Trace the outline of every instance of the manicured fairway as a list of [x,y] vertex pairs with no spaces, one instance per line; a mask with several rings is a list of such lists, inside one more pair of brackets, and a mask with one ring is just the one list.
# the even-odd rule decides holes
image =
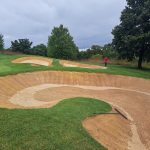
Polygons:
[[98,143],[93,139],[90,136],[82,126],[82,121],[88,117],[94,115],[94,113],[105,113],[111,111],[111,106],[102,101],[86,98],[72,98],[74,99],[65,100],[61,102],[57,105],[52,108],[46,109],[19,110],[0,109],[0,123],[1,127],[0,132],[0,149],[7,150],[37,150],[57,150],[55,149],[62,150],[104,150],[105,148]]
[[[150,121],[145,118],[145,113],[149,113],[149,80],[121,76],[107,75],[110,74],[131,76],[150,79],[150,69],[139,70],[131,66],[109,65],[107,69],[93,69],[74,67],[64,67],[60,64],[60,60],[55,59],[51,60],[51,66],[45,67],[47,66],[35,65],[32,60],[31,64],[20,64],[12,63],[12,60],[22,57],[26,57],[28,55],[19,55],[15,56],[7,55],[0,55],[0,76],[10,75],[6,77],[1,77],[0,97],[1,107],[6,108],[14,108],[12,109],[0,109],[0,150],[31,150],[35,149],[60,150],[101,150],[105,149],[101,144],[105,145],[105,147],[112,148],[124,145],[122,149],[127,148],[129,140],[134,148],[135,142],[137,147],[144,150],[145,146],[149,147],[149,135],[144,133],[149,133],[148,125]],[[87,98],[75,98],[63,101],[54,106],[58,101],[66,98],[79,97],[90,97],[99,99],[103,99],[107,102],[112,103],[130,115],[131,120],[133,120],[133,124],[129,125],[130,121],[126,123],[125,131],[119,129],[122,129],[122,120],[119,125],[119,119],[117,118],[118,129],[112,124],[111,119],[109,123],[104,119],[108,124],[107,128],[103,129],[99,128],[99,124],[103,126],[101,121],[97,120],[93,117],[94,121],[83,128],[82,121],[88,117],[96,114],[105,113],[111,111],[111,106],[101,101]],[[83,85],[88,87],[77,88],[65,87],[56,88],[56,84],[65,85]],[[38,89],[41,95],[45,96],[36,100],[34,92],[38,93]],[[12,74],[16,74],[24,72],[33,72],[35,71],[39,71],[34,73],[28,73],[9,76]],[[57,102],[55,103],[47,102],[53,98]],[[135,135],[137,140],[133,143],[131,139],[135,137]],[[134,126],[135,131],[130,131],[131,126]],[[113,135],[109,130],[116,131]],[[41,58],[36,57],[35,60],[39,61]],[[53,83],[55,88],[47,89],[52,86]],[[102,90],[104,87],[105,91],[97,91],[97,89]],[[107,87],[112,88],[112,90],[108,90]],[[100,135],[103,131],[104,136]],[[24,108],[22,109],[14,109],[16,108]],[[30,108],[38,108],[36,109],[28,109]],[[100,134],[97,136],[98,130]],[[125,135],[126,139],[122,139]],[[27,95],[22,93],[27,92]],[[19,92],[23,95],[18,95]],[[137,128],[139,132],[136,131],[136,127]],[[99,143],[94,140],[95,138]],[[115,87],[120,89],[114,89]],[[55,106],[51,108],[47,107]],[[146,108],[143,111],[142,108]],[[103,142],[101,137],[103,137]]]

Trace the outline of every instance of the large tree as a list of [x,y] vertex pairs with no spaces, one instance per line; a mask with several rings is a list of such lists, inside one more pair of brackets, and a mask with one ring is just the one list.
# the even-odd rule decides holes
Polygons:
[[110,59],[113,58],[117,58],[118,57],[118,53],[117,52],[114,48],[112,44],[107,44],[105,45],[104,46],[102,52],[103,57],[109,57]]
[[58,26],[60,27],[54,27],[54,29],[52,31],[51,36],[49,36],[48,41],[48,56],[55,58],[68,59],[76,59],[78,54],[78,49],[73,40],[73,37],[70,35],[69,30],[62,25]]
[[131,60],[138,58],[138,68],[141,69],[143,60],[150,60],[150,0],[127,0],[127,4],[126,8],[123,11],[120,19],[121,21],[120,25],[116,26],[112,33],[114,36],[113,43],[115,47],[118,51],[121,58]]
[[21,39],[17,40],[11,42],[11,47],[12,51],[16,52],[27,53],[25,54],[30,54],[30,50],[31,48],[32,42],[29,41],[29,39]]
[[4,35],[0,34],[0,50],[3,50],[4,48],[4,41],[3,36]]

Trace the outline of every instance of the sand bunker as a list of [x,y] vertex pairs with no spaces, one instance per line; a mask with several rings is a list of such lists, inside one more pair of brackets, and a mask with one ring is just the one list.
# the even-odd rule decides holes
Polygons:
[[[142,143],[141,142],[137,133],[136,126],[129,120],[127,120],[120,115],[118,114],[108,114],[104,115],[100,115],[93,117],[87,118],[87,119],[83,121],[83,125],[92,136],[94,138],[103,145],[110,150],[133,150],[144,150],[146,149]],[[107,137],[111,137],[111,139],[109,138]]]
[[108,69],[106,67],[95,65],[84,64],[71,61],[61,60],[60,59],[60,64],[66,67],[78,67],[83,68],[96,69]]
[[[123,150],[128,149],[128,141],[131,141],[132,139],[132,133],[130,125],[131,123],[130,121],[123,118],[119,115],[109,114],[107,115],[99,115],[94,117],[88,118],[85,121],[84,119],[83,125],[88,131],[92,136],[94,138],[103,145],[110,150]],[[107,137],[111,137],[111,141],[110,138]]]
[[[92,136],[97,140],[109,147],[108,142],[108,138],[110,143],[114,143],[115,141],[113,136],[117,136],[115,144],[112,144],[112,149],[119,146],[119,149],[128,149],[132,150],[135,149],[144,150],[145,148],[150,149],[150,121],[147,114],[150,114],[150,81],[148,80],[141,79],[129,77],[109,75],[105,74],[87,73],[64,72],[48,71],[43,72],[38,72],[21,74],[4,77],[0,77],[0,107],[9,108],[45,108],[53,106],[65,98],[80,97],[89,97],[103,100],[111,104],[120,108],[125,114],[129,114],[128,118],[130,119],[130,122],[123,121],[118,118],[110,117],[106,122],[102,115],[102,119],[98,116],[94,118],[88,118],[89,119],[86,123],[85,127]],[[90,119],[94,119],[97,129],[101,130],[101,132],[96,132],[95,128],[95,124],[91,124]],[[105,129],[102,128],[101,123],[97,123],[95,122],[102,122],[102,124],[108,123]],[[115,133],[111,134],[112,129],[116,128]],[[103,137],[100,135],[106,135],[110,137]],[[109,125],[112,119],[112,123],[109,127]],[[92,128],[89,131],[89,125]],[[138,145],[138,148],[135,148],[135,145]]]
[[51,66],[52,64],[52,59],[50,59],[42,57],[21,57],[23,58],[18,58],[18,59],[11,61],[14,63],[24,63],[36,65]]

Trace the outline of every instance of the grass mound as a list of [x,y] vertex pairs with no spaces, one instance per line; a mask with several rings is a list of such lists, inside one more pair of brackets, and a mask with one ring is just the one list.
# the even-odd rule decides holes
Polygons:
[[82,126],[82,121],[86,118],[96,113],[103,113],[107,112],[111,110],[111,106],[104,102],[98,100],[87,98],[73,98],[71,99],[65,100],[61,102],[57,105],[52,108],[48,109],[44,109],[22,110],[17,110],[0,109],[0,122],[1,126],[0,135],[0,145],[1,149],[10,150],[10,149],[25,150],[34,150],[32,149],[41,150],[41,149],[48,150],[57,150],[55,149],[62,150],[101,150],[106,149],[98,143],[93,139],[90,136]]

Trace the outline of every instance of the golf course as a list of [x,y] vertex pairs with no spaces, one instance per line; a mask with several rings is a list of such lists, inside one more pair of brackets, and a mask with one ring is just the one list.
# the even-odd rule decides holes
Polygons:
[[[1,54],[0,57],[0,77],[0,105],[1,109],[0,122],[1,126],[0,135],[0,147],[4,149],[61,149],[67,150],[74,149],[86,149],[98,149],[102,150],[107,149],[140,149],[148,149],[150,146],[150,131],[149,126],[150,122],[147,116],[150,112],[149,105],[150,107],[150,80],[150,71],[148,68],[141,71],[133,67],[127,67],[111,65],[107,68],[93,64],[69,61],[64,61],[50,58],[24,55],[9,55]],[[69,65],[64,65],[62,64],[71,64]]]
[[16,0],[1,0],[0,7],[0,150],[150,150],[150,0],[107,0],[103,1],[97,0],[29,0],[24,1]]

